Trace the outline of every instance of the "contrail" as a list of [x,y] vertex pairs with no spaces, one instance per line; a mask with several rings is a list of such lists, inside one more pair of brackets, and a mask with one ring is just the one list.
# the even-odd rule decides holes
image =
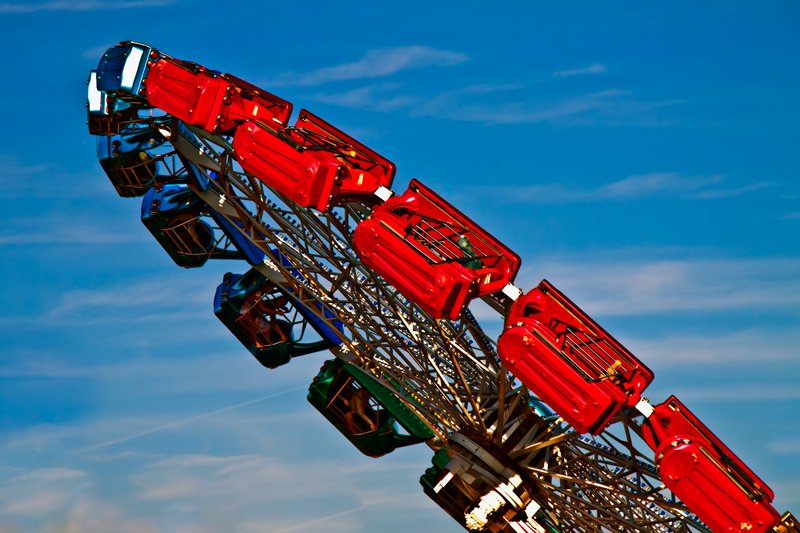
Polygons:
[[320,518],[298,524],[279,530],[282,533],[292,531],[336,518],[346,515],[361,511],[362,510],[369,506],[387,503],[388,502],[420,496],[418,493],[414,493],[405,495],[387,498],[380,500],[373,501],[365,503],[355,508],[340,512]]
[[360,511],[366,508],[366,505],[363,505],[356,508],[341,512],[317,519],[299,524],[294,525],[280,530],[282,532],[286,532],[291,531],[308,526],[321,522],[326,521],[346,515]]
[[194,416],[189,418],[177,421],[131,435],[102,443],[82,449],[81,452],[89,452],[124,442],[160,431],[174,427],[218,414],[236,409],[262,401],[286,394],[303,388],[305,387],[301,386],[287,390],[224,408]]

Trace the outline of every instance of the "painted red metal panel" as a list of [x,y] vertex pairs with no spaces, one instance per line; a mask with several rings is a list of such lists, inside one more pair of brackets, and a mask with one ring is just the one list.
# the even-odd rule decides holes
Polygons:
[[355,249],[365,263],[433,317],[456,319],[465,305],[473,298],[498,291],[514,279],[520,264],[518,256],[439,196],[416,180],[412,180],[407,191],[400,197],[391,198],[375,210],[372,217],[359,224],[354,234]]
[[162,58],[151,65],[146,80],[147,96],[149,103],[173,115],[183,121],[212,133],[222,134],[234,131],[238,125],[247,120],[261,121],[275,129],[286,126],[292,108],[291,104],[229,74],[221,75],[188,62]]
[[753,500],[741,486],[735,476],[731,476],[727,469],[721,465],[713,450],[709,450],[709,443],[689,435],[676,435],[672,441],[664,441],[656,451],[657,463],[662,479],[668,488],[682,501],[715,533],[768,533],[778,522],[781,516],[765,499]]
[[[225,88],[226,94],[231,97],[229,105],[223,97],[223,104],[218,112],[226,119],[222,124],[222,130],[226,131],[248,120],[255,121],[260,121],[276,129],[287,126],[292,110],[292,104],[231,74],[223,74],[220,78],[228,84]],[[219,121],[219,114],[215,120]]]
[[[336,201],[358,201],[367,205],[378,204],[378,198],[372,193],[381,186],[391,188],[396,169],[392,162],[327,122],[306,110],[301,110],[295,127],[301,135],[296,135],[297,140],[307,146],[322,142],[328,144],[336,154],[338,159],[347,167],[348,173],[343,179],[336,195]],[[311,136],[301,134],[309,132],[316,134]]]
[[665,445],[675,441],[678,436],[683,436],[700,446],[712,456],[726,476],[732,477],[755,498],[763,498],[771,502],[774,498],[773,491],[740,459],[691,412],[673,395],[662,404],[655,406],[653,414],[646,419],[642,427],[645,440],[653,450],[666,449]]
[[501,358],[513,373],[531,390],[580,432],[599,433],[621,409],[634,406],[640,399],[642,392],[654,378],[652,371],[545,279],[537,288],[516,300],[510,311],[506,324],[506,330],[499,340],[498,351]]
[[463,304],[470,293],[476,277],[473,271],[455,263],[432,266],[429,261],[433,260],[424,250],[415,246],[413,250],[409,250],[409,244],[403,237],[405,223],[403,219],[386,212],[377,212],[371,218],[360,223],[354,234],[354,243],[358,254],[367,265],[399,290],[403,294],[435,318],[449,317],[453,319],[457,318]]
[[146,78],[146,90],[148,102],[172,115],[188,124],[204,129],[211,123],[212,128],[215,123],[216,111],[221,105],[224,92],[220,90],[222,83],[218,76],[211,75],[197,67],[162,58],[152,65]]
[[596,382],[587,381],[585,372],[576,371],[576,364],[562,354],[562,343],[551,329],[540,321],[529,318],[521,318],[501,336],[498,346],[498,353],[505,366],[537,396],[545,402],[567,421],[579,433],[599,433],[626,402],[627,397],[621,390],[608,380]]
[[262,123],[248,121],[237,129],[234,139],[234,148],[239,162],[244,169],[302,206],[324,211],[328,208],[331,196],[334,192],[335,181],[344,171],[344,166],[330,154],[326,152],[304,150],[279,132],[267,127]]

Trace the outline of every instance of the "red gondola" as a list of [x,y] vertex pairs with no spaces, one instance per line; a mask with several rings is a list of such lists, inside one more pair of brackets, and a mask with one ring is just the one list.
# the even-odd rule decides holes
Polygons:
[[412,180],[407,191],[400,197],[391,198],[375,210],[372,216],[359,224],[354,233],[354,243],[357,252],[366,265],[392,284],[403,294],[435,318],[447,317],[455,320],[463,309],[473,298],[497,292],[513,281],[521,262],[519,256],[497,240],[438,195],[416,180]]
[[642,392],[654,378],[653,373],[647,367],[545,279],[537,288],[516,300],[509,314],[505,331],[498,342],[498,353],[508,369],[579,432],[598,434],[624,407],[632,407],[639,401]]
[[302,143],[307,149],[326,150],[332,151],[337,159],[344,163],[348,174],[341,182],[336,193],[336,201],[358,201],[367,205],[375,205],[379,200],[373,193],[380,187],[391,188],[396,169],[392,162],[322,119],[305,110],[301,110],[295,127],[283,131],[291,130],[292,137]]
[[260,121],[248,121],[234,135],[234,145],[238,160],[244,169],[304,207],[311,207],[324,212],[332,206],[345,201],[358,201],[367,205],[375,205],[379,200],[374,193],[380,186],[390,188],[395,172],[394,164],[349,136],[305,110],[301,110],[298,121],[294,127],[276,130]]
[[292,104],[229,74],[222,75],[191,63],[163,57],[151,64],[146,79],[146,91],[148,102],[183,121],[212,133],[229,133],[246,120],[259,120],[277,129],[286,126],[292,110]]
[[666,402],[655,407],[652,414],[646,418],[642,427],[646,442],[656,453],[656,464],[667,487],[686,504],[714,533],[767,533],[780,521],[780,515],[770,504],[774,497],[772,490],[760,479],[675,397],[671,396]]
[[320,211],[326,211],[332,198],[335,182],[343,179],[346,173],[345,166],[330,153],[304,150],[300,144],[260,123],[248,122],[238,129],[234,137],[234,148],[239,162],[243,169],[277,190],[301,206],[314,208]]

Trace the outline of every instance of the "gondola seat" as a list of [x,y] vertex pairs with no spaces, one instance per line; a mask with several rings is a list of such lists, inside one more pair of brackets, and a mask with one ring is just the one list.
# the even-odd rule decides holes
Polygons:
[[358,202],[371,207],[380,201],[375,192],[379,187],[390,188],[395,172],[396,165],[325,121],[302,109],[295,127],[276,130],[268,124],[253,120],[244,124],[235,134],[234,145],[238,160],[243,168],[299,205],[325,212],[331,207],[346,202]]
[[434,318],[456,319],[472,299],[500,291],[515,278],[521,262],[520,257],[434,192],[416,180],[412,180],[407,191],[401,196],[390,199],[374,210],[373,215],[358,225],[354,233],[355,249],[364,263]]
[[621,410],[633,407],[640,399],[643,391],[653,379],[653,373],[639,360],[549,282],[545,279],[537,288],[517,299],[510,310],[505,329],[498,343],[498,353],[505,366],[534,394],[544,401],[578,432],[596,434],[603,430]]
[[667,401],[654,407],[652,414],[645,418],[642,428],[645,440],[655,453],[656,461],[664,484],[705,523],[715,533],[768,533],[780,520],[780,516],[770,503],[774,498],[774,492],[690,411],[675,396],[671,396]]
[[153,235],[177,265],[186,268],[202,267],[212,255],[221,258],[242,258],[239,254],[217,249],[217,243],[212,227],[201,219],[205,203],[184,184],[152,187],[143,195],[141,218],[143,223]]
[[[274,368],[287,364],[292,358],[329,349],[342,342],[337,334],[323,321],[300,305],[293,294],[288,288],[272,283],[256,270],[252,269],[243,275],[227,273],[223,278],[223,283],[218,286],[214,298],[214,312],[217,317],[265,368]],[[316,341],[303,340],[309,333],[307,325],[321,337]],[[341,322],[333,321],[334,329],[341,329]]]
[[[309,388],[308,401],[362,453],[371,457],[380,457],[398,448],[423,442],[433,437],[433,433],[408,406],[396,397],[397,391],[392,391],[366,374],[360,369],[337,359],[325,362]],[[408,433],[401,433],[400,426]]]
[[248,120],[260,121],[276,129],[286,126],[293,106],[284,100],[229,74],[220,74],[188,61],[183,61],[160,55],[150,60],[148,73],[145,82],[148,102],[187,123],[214,134],[226,134],[234,132],[239,125]]

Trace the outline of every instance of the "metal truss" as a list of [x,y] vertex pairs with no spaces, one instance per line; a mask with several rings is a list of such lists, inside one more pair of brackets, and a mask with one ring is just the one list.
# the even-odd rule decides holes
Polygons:
[[[371,212],[355,202],[338,206],[325,213],[301,207],[240,168],[229,139],[184,125],[196,135],[201,145],[182,135],[177,120],[162,129],[184,162],[192,162],[202,174],[190,186],[212,209],[239,228],[243,236],[265,253],[264,262],[255,267],[271,281],[290,287],[300,302],[343,340],[335,355],[361,368],[381,384],[400,386],[397,396],[436,434],[434,447],[445,445],[451,433],[468,428],[496,444],[526,476],[550,523],[562,531],[640,531],[658,533],[710,532],[697,518],[663,486],[650,453],[641,453],[634,444],[640,431],[632,412],[621,414],[608,429],[593,439],[580,435],[559,418],[537,413],[525,386],[512,387],[513,380],[502,365],[496,351],[496,342],[487,336],[469,309],[456,321],[433,319],[363,264],[354,251],[352,232]],[[486,301],[499,314],[509,302],[502,297]],[[337,319],[342,321],[343,331],[334,326]],[[207,189],[199,184],[207,178]]]

